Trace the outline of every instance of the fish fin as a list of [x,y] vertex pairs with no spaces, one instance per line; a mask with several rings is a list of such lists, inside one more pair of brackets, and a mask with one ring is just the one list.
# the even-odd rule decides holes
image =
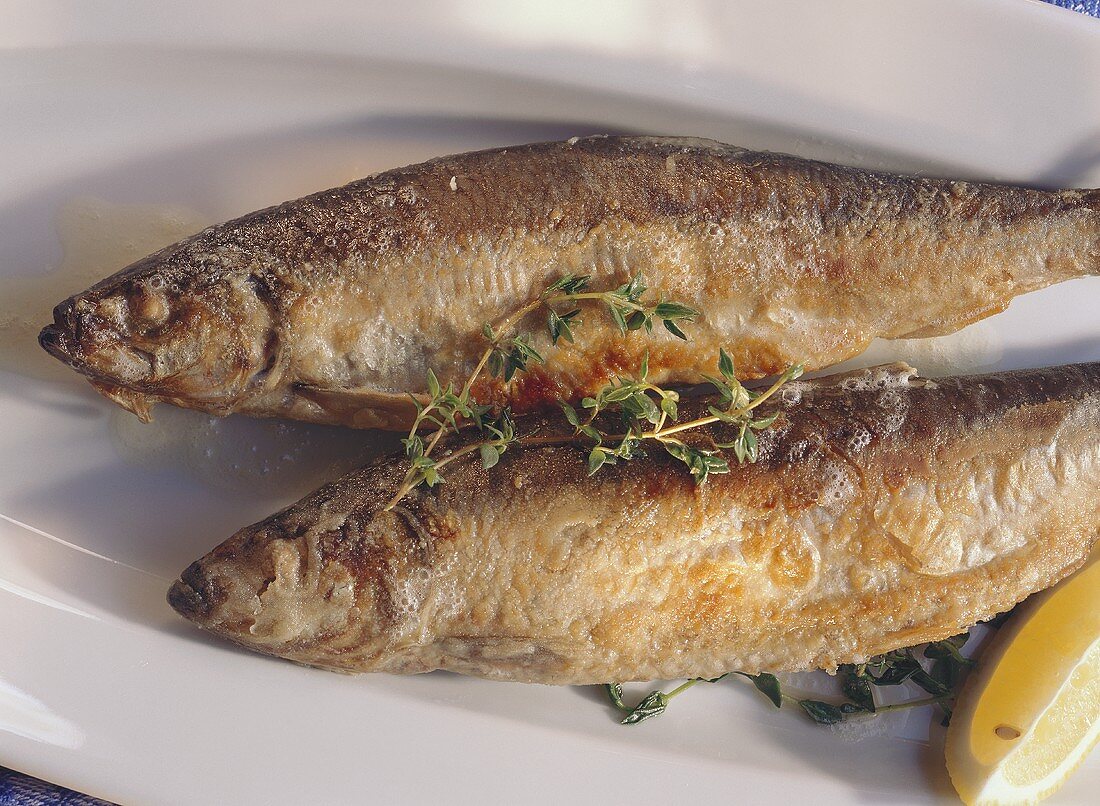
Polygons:
[[136,415],[141,422],[148,423],[152,421],[152,406],[156,399],[137,391],[95,380],[89,380],[90,384],[101,394],[122,407]]
[[817,377],[814,377],[814,383],[821,387],[832,386],[840,386],[851,379],[873,379],[890,385],[905,384],[919,377],[919,370],[904,361],[895,361]]
[[964,318],[956,319],[946,322],[932,323],[907,333],[883,337],[890,340],[928,338],[952,334],[974,323],[1004,311],[1008,308],[1010,300],[1002,302],[984,308],[977,312],[973,312]]
[[[418,412],[410,395],[386,392],[364,388],[326,388],[304,384],[296,384],[295,391],[299,396],[319,406],[339,424],[356,428],[375,428],[391,430],[402,430],[410,426]],[[427,396],[418,395],[417,400],[427,402]]]
[[430,663],[432,668],[439,668],[461,674],[508,680],[535,680],[567,672],[572,643],[567,637],[504,635],[471,636],[457,635],[437,639],[430,647],[427,654],[432,655]]

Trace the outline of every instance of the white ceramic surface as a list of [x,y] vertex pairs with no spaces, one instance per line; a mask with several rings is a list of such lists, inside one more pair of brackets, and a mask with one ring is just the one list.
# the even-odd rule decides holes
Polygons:
[[[951,796],[937,744],[920,718],[887,722],[880,735],[857,742],[770,708],[746,687],[722,684],[679,698],[665,717],[633,729],[615,724],[595,691],[495,684],[438,674],[418,678],[340,677],[256,656],[207,638],[177,619],[162,599],[170,577],[226,535],[314,487],[330,459],[372,450],[370,435],[227,422],[219,433],[203,419],[165,412],[145,431],[35,349],[15,343],[57,283],[49,269],[132,249],[156,219],[212,222],[388,167],[458,150],[606,131],[691,134],[865,166],[1052,185],[1100,185],[1100,23],[1025,0],[932,0],[920,3],[585,2],[400,2],[384,10],[321,1],[271,9],[267,3],[74,4],[0,1],[0,456],[0,763],[107,798],[131,803],[558,802],[792,801],[922,802]],[[1029,295],[952,346],[970,367],[1017,367],[1100,358],[1100,280],[1092,277]],[[1093,757],[1058,798],[1081,803],[1100,786],[1100,758]],[[167,214],[136,205],[173,205],[196,211]]]

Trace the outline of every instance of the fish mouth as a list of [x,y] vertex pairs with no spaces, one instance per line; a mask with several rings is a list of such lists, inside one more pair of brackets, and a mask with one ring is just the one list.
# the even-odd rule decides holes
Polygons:
[[77,310],[77,302],[73,297],[56,304],[52,312],[54,321],[42,329],[38,338],[40,345],[56,358],[71,365],[76,359],[76,347],[80,340],[81,322]]
[[213,613],[226,597],[225,591],[209,577],[205,575],[200,562],[193,562],[172,585],[167,594],[168,604],[181,615],[191,621],[201,625],[209,623]]
[[42,328],[38,336],[39,345],[51,355],[92,380],[147,393],[153,391],[148,385],[156,376],[154,355],[122,339],[114,329],[93,314],[80,310],[81,302],[67,299],[53,309],[54,322]]
[[151,383],[155,376],[153,354],[133,346],[114,344],[97,348],[94,353],[98,363],[108,364],[110,368],[101,368],[86,357],[71,329],[52,324],[41,329],[38,338],[39,344],[51,355],[94,382],[100,382],[142,393],[154,393]]
[[44,327],[38,335],[38,342],[50,355],[67,364],[74,365],[77,360],[73,354],[70,340],[65,331],[55,324],[51,324]]
[[68,298],[55,306],[52,311],[53,322],[42,329],[38,337],[40,345],[55,357],[67,363],[73,360],[80,327],[79,317],[76,310],[76,301],[72,298]]

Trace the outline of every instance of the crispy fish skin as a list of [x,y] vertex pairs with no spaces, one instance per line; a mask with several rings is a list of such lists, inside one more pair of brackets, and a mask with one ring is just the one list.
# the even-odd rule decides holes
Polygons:
[[[760,434],[760,461],[711,478],[700,488],[663,451],[586,476],[584,451],[572,445],[513,447],[487,472],[474,457],[449,464],[446,484],[413,492],[389,513],[382,509],[406,467],[398,457],[361,469],[235,535],[185,570],[167,595],[172,607],[201,627],[254,650],[337,671],[417,673],[440,669],[495,679],[558,684],[716,676],[728,671],[827,669],[886,651],[956,634],[1059,580],[1082,563],[1097,539],[1100,520],[1100,362],[980,376],[924,380],[903,364],[794,384],[784,392],[776,425]],[[545,419],[532,429],[541,436],[562,433],[560,424]],[[729,439],[726,425],[696,435],[696,440]],[[685,417],[706,409],[699,400],[684,405]]]
[[[1053,191],[893,176],[688,138],[593,137],[457,155],[387,172],[217,225],[149,257],[60,304],[39,341],[113,400],[147,418],[150,405],[160,400],[222,414],[235,411],[362,427],[406,427],[414,411],[405,393],[425,391],[429,366],[443,378],[465,379],[484,346],[480,328],[513,312],[564,273],[593,274],[592,288],[607,290],[640,272],[660,294],[703,311],[689,342],[622,338],[604,314],[588,311],[577,344],[555,349],[543,334],[534,342],[548,362],[507,388],[489,383],[478,392],[525,411],[553,400],[592,392],[614,372],[635,366],[647,346],[655,381],[688,381],[724,345],[745,378],[763,377],[796,362],[817,369],[859,354],[873,339],[943,334],[1004,309],[1015,295],[1100,270],[1100,190]],[[541,334],[545,325],[533,317],[529,326]]]

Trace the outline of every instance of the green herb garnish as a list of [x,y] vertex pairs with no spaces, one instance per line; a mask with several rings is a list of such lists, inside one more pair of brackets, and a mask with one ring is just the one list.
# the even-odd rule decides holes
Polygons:
[[[515,438],[508,409],[497,412],[475,400],[472,395],[473,386],[484,371],[509,383],[517,373],[527,371],[529,365],[544,363],[544,358],[531,344],[531,334],[517,330],[518,323],[541,307],[547,311],[546,324],[552,343],[574,341],[574,328],[581,324],[579,302],[601,302],[622,334],[641,329],[651,332],[657,320],[673,335],[686,340],[679,323],[695,320],[699,312],[681,303],[646,298],[647,287],[640,274],[615,289],[604,291],[587,291],[590,276],[568,274],[550,285],[536,298],[497,324],[486,323],[481,331],[488,344],[472,373],[459,390],[452,381],[443,385],[431,369],[426,377],[429,395],[427,403],[413,397],[417,415],[403,444],[410,462],[405,477],[385,509],[390,509],[421,482],[433,487],[445,480],[441,468],[458,457],[479,450],[485,468],[493,466]],[[461,421],[471,422],[488,435],[488,439],[464,447],[437,461],[432,454],[441,438],[449,432],[457,432]],[[420,433],[423,428],[436,428],[426,440]]]
[[[720,349],[718,365],[722,377],[704,376],[718,391],[722,408],[709,406],[710,416],[676,424],[679,396],[675,391],[664,389],[648,380],[648,355],[642,362],[637,377],[618,376],[593,397],[583,398],[582,407],[588,413],[583,419],[574,408],[564,403],[560,404],[567,421],[574,426],[576,436],[594,440],[588,458],[589,475],[594,474],[603,466],[645,455],[641,447],[647,441],[656,442],[669,455],[685,464],[698,485],[704,483],[711,474],[724,474],[730,471],[728,461],[718,454],[718,449],[732,449],[739,463],[755,462],[758,456],[758,444],[755,432],[768,427],[777,419],[778,412],[757,419],[753,411],[789,381],[800,376],[804,370],[800,365],[789,368],[766,391],[758,392],[747,389],[737,380],[732,360],[724,349]],[[717,422],[732,425],[738,429],[734,439],[727,443],[713,443],[713,447],[698,447],[686,443],[675,435]],[[609,435],[596,428],[597,417],[608,412],[618,413],[625,428],[626,433]]]
[[655,690],[646,695],[636,706],[630,706],[625,703],[621,683],[610,683],[605,685],[605,690],[612,705],[627,715],[621,720],[621,724],[628,725],[636,724],[661,714],[665,711],[670,700],[698,683],[702,682],[715,683],[727,676],[723,675],[717,678],[709,679],[699,678],[686,681],[669,692]]
[[[625,704],[621,685],[617,683],[606,684],[605,689],[613,707],[628,714],[622,724],[635,724],[663,713],[672,697],[700,682],[716,682],[732,675],[746,678],[778,708],[785,702],[797,704],[807,716],[817,724],[830,725],[840,723],[854,715],[869,717],[888,712],[936,704],[944,713],[943,726],[949,722],[954,701],[966,671],[975,665],[975,661],[962,655],[960,651],[970,636],[965,633],[945,640],[924,645],[922,657],[933,661],[929,670],[917,657],[919,647],[896,650],[870,659],[867,663],[841,665],[838,670],[844,699],[833,702],[795,697],[783,691],[779,680],[770,673],[751,674],[732,672],[710,680],[695,679],[687,681],[669,692],[653,691],[634,708]],[[874,688],[900,685],[908,681],[925,690],[930,696],[882,705],[876,703]]]
[[[459,391],[451,381],[445,387],[430,369],[426,378],[430,397],[426,403],[414,398],[418,415],[403,442],[410,464],[403,481],[386,507],[391,508],[421,482],[431,487],[444,481],[442,467],[460,457],[478,450],[485,468],[493,467],[511,444],[518,442],[545,444],[589,441],[587,469],[591,476],[605,466],[645,456],[643,445],[651,441],[685,465],[697,484],[704,484],[710,475],[730,472],[729,462],[718,452],[730,448],[739,463],[755,462],[758,456],[757,432],[772,425],[779,413],[757,418],[755,410],[788,381],[803,374],[801,365],[790,367],[764,392],[746,389],[736,377],[734,362],[724,348],[719,351],[717,376],[702,376],[717,389],[719,406],[709,406],[709,416],[677,423],[679,393],[650,382],[648,352],[643,359],[636,377],[617,376],[593,396],[581,400],[582,414],[565,402],[560,404],[565,417],[575,430],[571,436],[517,440],[508,409],[497,412],[473,399],[471,390],[483,370],[508,382],[531,365],[544,362],[543,356],[531,345],[530,334],[516,330],[517,324],[540,307],[547,310],[547,328],[553,343],[574,340],[573,328],[581,324],[579,302],[601,302],[623,335],[642,328],[651,333],[656,320],[678,338],[686,338],[678,323],[694,320],[698,312],[681,303],[645,299],[647,287],[640,275],[611,291],[588,291],[589,276],[567,275],[546,288],[538,297],[496,325],[484,324],[482,334],[488,343],[475,369]],[[443,435],[458,432],[461,420],[472,424],[486,435],[486,439],[469,443],[439,460],[431,455]],[[733,426],[736,435],[729,443],[690,444],[680,437],[684,432],[717,422]],[[612,434],[599,428],[609,415],[617,415],[625,431]],[[434,426],[435,432],[425,440],[420,430]]]

